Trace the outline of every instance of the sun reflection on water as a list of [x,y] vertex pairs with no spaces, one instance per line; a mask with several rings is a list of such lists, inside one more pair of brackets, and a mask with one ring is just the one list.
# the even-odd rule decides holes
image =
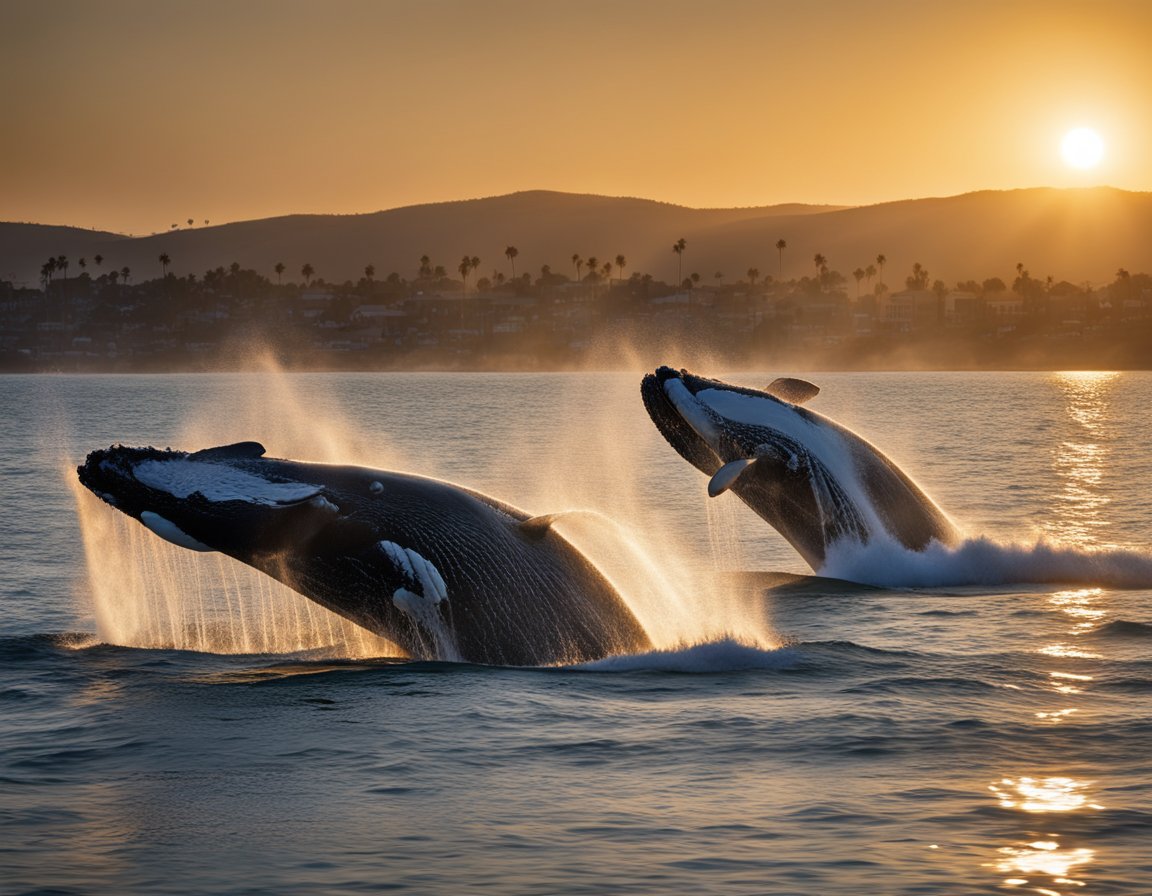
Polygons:
[[988,787],[995,794],[1001,807],[1037,814],[1071,812],[1082,808],[1101,809],[1100,805],[1090,802],[1084,790],[1092,783],[1068,777],[1056,777],[1036,778],[1030,777],[1010,778],[1006,777]]
[[[1056,840],[1038,840],[1012,846],[1002,847],[998,851],[1002,857],[996,862],[995,868],[1000,873],[1014,876],[1004,879],[1003,884],[1008,887],[1026,886],[1032,883],[1031,877],[1042,876],[1052,879],[1044,882],[1059,886],[1085,886],[1084,882],[1071,877],[1072,871],[1095,860],[1095,851],[1087,848],[1061,848]],[[1061,896],[1060,891],[1035,886],[1033,891],[1051,896]],[[1014,875],[1028,875],[1019,877]]]
[[[1010,888],[1027,887],[1033,892],[1055,896],[1062,896],[1067,890],[1051,888],[1084,887],[1086,883],[1073,876],[1075,870],[1095,861],[1096,851],[1087,847],[1062,848],[1056,833],[1046,832],[1038,836],[1043,838],[1001,847],[997,851],[999,858],[989,865],[1004,877],[1002,886]],[[1065,776],[1055,776],[1039,778],[1022,776],[1017,778],[1006,777],[988,786],[1002,808],[1037,815],[1057,815],[1104,808],[1091,800],[1088,790],[1092,782]]]
[[1073,432],[1054,448],[1053,465],[1063,489],[1054,497],[1053,513],[1043,523],[1046,532],[1062,542],[1085,546],[1102,543],[1100,536],[1107,525],[1103,512],[1111,500],[1104,488],[1110,456],[1108,425],[1110,421],[1110,394],[1119,376],[1117,372],[1061,372],[1052,374],[1054,383],[1064,400],[1066,413],[1073,425]]

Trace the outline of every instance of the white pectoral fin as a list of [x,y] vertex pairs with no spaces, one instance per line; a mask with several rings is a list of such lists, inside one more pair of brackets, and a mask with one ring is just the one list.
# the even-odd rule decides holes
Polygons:
[[712,477],[708,484],[708,493],[710,497],[716,497],[731,488],[737,480],[751,465],[755,463],[757,459],[741,458],[724,464]]
[[140,522],[156,535],[173,544],[190,550],[202,552],[212,552],[214,549],[193,538],[186,533],[173,523],[160,515],[150,511],[143,511],[140,515]]

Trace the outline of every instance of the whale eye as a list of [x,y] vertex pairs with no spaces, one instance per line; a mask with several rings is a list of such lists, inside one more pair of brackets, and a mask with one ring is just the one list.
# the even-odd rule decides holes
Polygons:
[[382,483],[378,481],[374,481],[369,485],[369,490],[372,494],[377,495],[383,492],[384,488]]

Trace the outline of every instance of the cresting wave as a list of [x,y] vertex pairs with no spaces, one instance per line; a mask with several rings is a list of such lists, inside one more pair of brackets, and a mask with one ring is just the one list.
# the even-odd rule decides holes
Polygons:
[[1090,585],[1130,589],[1152,588],[1152,554],[1128,549],[1063,545],[1042,539],[1032,543],[999,542],[985,536],[965,538],[952,547],[934,541],[921,551],[913,551],[889,539],[875,538],[867,544],[843,540],[830,545],[826,560],[819,571],[821,575],[874,586],[903,588],[978,585],[1047,584]]

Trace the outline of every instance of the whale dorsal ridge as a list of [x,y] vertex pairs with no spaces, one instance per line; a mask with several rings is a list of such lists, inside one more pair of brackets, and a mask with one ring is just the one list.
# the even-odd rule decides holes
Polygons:
[[189,455],[190,458],[200,460],[253,459],[261,458],[266,452],[265,446],[256,441],[245,441],[201,450]]
[[537,540],[545,536],[552,525],[561,514],[543,514],[531,517],[518,523],[518,528],[523,535],[533,540]]
[[796,378],[782,377],[775,380],[766,387],[765,391],[772,396],[795,405],[803,404],[819,394],[820,388],[811,382]]

